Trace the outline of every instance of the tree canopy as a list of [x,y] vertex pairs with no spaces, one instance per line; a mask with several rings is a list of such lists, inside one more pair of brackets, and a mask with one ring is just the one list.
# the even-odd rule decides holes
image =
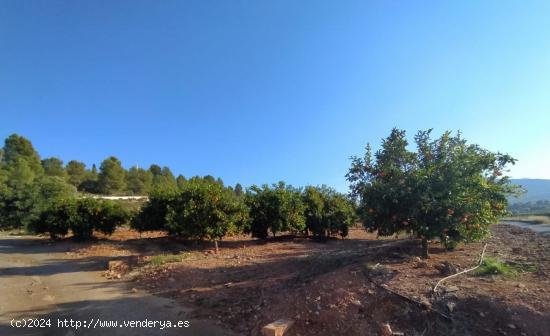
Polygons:
[[[2,150],[4,154],[0,163],[0,228],[26,228],[52,202],[60,198],[72,196],[75,192],[74,188],[67,183],[63,177],[55,174],[46,175],[38,154],[28,139],[14,134],[8,137]],[[48,162],[56,161],[46,160]]]
[[100,167],[100,171],[98,177],[98,184],[99,192],[106,195],[119,194],[125,191],[126,184],[125,179],[125,171],[122,165],[120,160],[113,156],[111,156],[103,161]]
[[246,203],[249,208],[250,220],[250,225],[247,230],[255,237],[266,239],[269,231],[275,236],[278,232],[285,232],[287,231],[296,233],[305,231],[305,224],[304,213],[305,207],[302,200],[300,190],[288,185],[283,182],[270,186],[266,184],[259,187],[254,185],[247,190],[246,199]]
[[345,195],[338,193],[334,190],[325,186],[319,187],[307,186],[303,193],[303,200],[305,207],[305,220],[307,230],[312,233],[315,237],[323,239],[337,234],[343,237],[347,236],[349,228],[353,223],[355,219],[355,212],[354,203]]
[[88,173],[86,170],[86,166],[84,163],[74,160],[70,160],[67,164],[65,168],[67,174],[67,178],[68,182],[80,190],[81,189],[81,185],[88,177]]
[[50,157],[52,158],[43,159],[41,162],[43,168],[46,175],[51,176],[56,176],[62,178],[67,178],[67,175],[65,169],[63,165],[63,161],[58,158],[54,157]]
[[436,139],[431,139],[431,130],[418,132],[415,137],[416,151],[409,151],[404,130],[393,129],[390,135],[382,141],[381,148],[373,156],[369,145],[363,158],[354,157],[347,177],[351,184],[352,194],[359,200],[359,213],[366,229],[372,231],[376,230],[380,235],[390,235],[403,231],[412,233],[422,239],[424,257],[428,255],[427,243],[429,239],[437,238],[450,249],[459,242],[479,240],[489,234],[489,226],[497,221],[500,216],[504,215],[507,202],[506,196],[515,191],[508,178],[503,175],[507,165],[516,162],[510,155],[490,152],[476,145],[470,144],[458,134],[453,136],[449,131]]

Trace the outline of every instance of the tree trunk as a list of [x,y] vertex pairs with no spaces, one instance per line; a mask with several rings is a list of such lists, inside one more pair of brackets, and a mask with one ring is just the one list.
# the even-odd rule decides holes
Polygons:
[[218,246],[218,241],[216,240],[214,240],[215,252],[215,254],[218,254],[219,251]]
[[427,259],[429,258],[428,243],[428,242],[427,238],[423,237],[422,240],[422,258]]

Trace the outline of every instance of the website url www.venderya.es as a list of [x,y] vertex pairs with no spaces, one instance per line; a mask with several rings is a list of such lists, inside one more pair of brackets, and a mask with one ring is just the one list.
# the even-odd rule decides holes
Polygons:
[[161,330],[171,328],[187,328],[190,326],[190,322],[186,320],[175,321],[165,320],[150,320],[146,319],[142,320],[107,320],[92,318],[88,320],[63,319],[39,318],[26,318],[22,319],[11,319],[11,326],[15,328],[50,328],[54,327],[61,328],[72,328],[76,330],[83,328],[89,329],[102,328],[155,328]]

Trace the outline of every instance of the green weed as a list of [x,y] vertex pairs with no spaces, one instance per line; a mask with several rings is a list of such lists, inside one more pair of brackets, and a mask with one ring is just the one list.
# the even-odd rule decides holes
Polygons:
[[483,261],[481,266],[474,271],[474,275],[475,274],[479,276],[496,275],[500,275],[509,277],[513,277],[525,272],[532,272],[536,271],[536,266],[529,264],[525,264],[513,262],[504,262],[493,257],[485,257]]
[[180,254],[164,254],[152,256],[149,260],[149,264],[153,265],[154,266],[159,266],[168,263],[180,262],[184,260],[184,259],[188,257],[188,253],[184,253]]

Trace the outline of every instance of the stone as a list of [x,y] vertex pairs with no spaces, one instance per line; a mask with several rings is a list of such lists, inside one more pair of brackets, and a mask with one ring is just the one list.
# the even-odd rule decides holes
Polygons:
[[521,283],[518,283],[517,286],[519,288],[525,288],[526,287],[525,284]]
[[350,301],[351,304],[358,307],[361,307],[362,305],[361,301],[353,299],[353,300]]
[[511,329],[516,329],[516,326],[513,324],[508,324],[507,327]]
[[451,263],[447,261],[446,261],[442,263],[435,266],[435,267],[441,274],[446,276],[458,273],[458,271],[459,271],[457,267]]
[[393,335],[393,333],[391,327],[388,323],[384,324],[383,323],[381,330],[381,335],[385,336],[389,336]]
[[452,313],[454,310],[456,306],[457,305],[453,302],[448,302],[446,306],[447,306],[447,309],[450,310],[448,311]]
[[293,325],[294,321],[289,319],[280,319],[278,320],[273,322],[267,325],[262,328],[262,336],[283,336],[286,331]]
[[420,300],[420,302],[423,308],[428,310],[432,308],[432,305],[430,301],[425,297],[421,297]]
[[425,261],[420,261],[416,263],[416,268],[426,268],[428,267],[428,263]]
[[450,287],[446,287],[445,290],[446,293],[450,293],[454,292],[459,291],[459,288],[456,286],[448,286]]
[[113,260],[108,262],[108,271],[112,272],[123,273],[127,272],[129,270],[129,266],[128,265],[125,261],[121,260]]

